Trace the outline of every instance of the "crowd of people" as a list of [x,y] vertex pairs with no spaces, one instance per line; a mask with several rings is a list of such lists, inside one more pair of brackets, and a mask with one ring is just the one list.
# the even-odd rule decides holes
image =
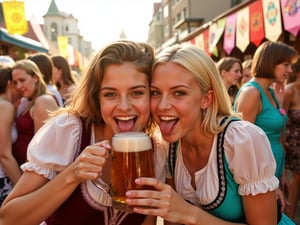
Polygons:
[[[3,145],[0,150],[0,224],[37,225],[80,225],[84,224],[125,225],[133,224],[156,225],[158,216],[167,224],[269,224],[294,225],[297,206],[300,198],[300,68],[300,56],[294,48],[280,42],[266,41],[259,46],[252,58],[243,61],[227,55],[216,62],[204,51],[193,45],[176,45],[168,47],[156,54],[151,44],[127,40],[119,40],[106,45],[94,57],[81,74],[80,80],[75,77],[67,60],[60,55],[34,54],[22,60],[0,63],[0,141]],[[114,134],[128,131],[143,131],[151,136],[154,148],[155,178],[142,177],[135,180],[138,185],[152,186],[150,190],[128,190],[126,203],[134,208],[134,213],[115,210],[111,204],[110,188],[111,178],[111,139]],[[288,171],[292,173],[291,178],[287,176]]]

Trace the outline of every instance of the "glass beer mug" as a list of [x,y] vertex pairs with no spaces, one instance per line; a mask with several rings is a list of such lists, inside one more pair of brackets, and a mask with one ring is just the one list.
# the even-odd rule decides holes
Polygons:
[[152,144],[151,139],[146,133],[142,132],[122,132],[114,135],[112,139],[112,172],[111,189],[112,205],[115,209],[123,211],[127,211],[131,212],[133,207],[129,206],[125,203],[126,198],[125,194],[127,190],[131,190],[150,189],[150,187],[138,185],[133,181],[139,177],[154,177],[153,154]]

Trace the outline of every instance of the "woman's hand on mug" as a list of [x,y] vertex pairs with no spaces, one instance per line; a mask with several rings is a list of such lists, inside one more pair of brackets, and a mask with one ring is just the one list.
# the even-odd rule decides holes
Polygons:
[[106,141],[99,142],[93,145],[87,146],[81,153],[74,162],[75,170],[75,174],[78,180],[82,181],[89,180],[94,180],[100,177],[107,158],[109,157],[110,153],[111,145],[110,147],[109,141],[105,140]]
[[182,219],[185,215],[186,211],[184,208],[190,208],[192,205],[185,201],[181,196],[177,194],[171,186],[167,184],[161,182],[155,178],[148,178],[142,177],[135,180],[137,184],[142,185],[146,185],[151,186],[156,190],[130,190],[126,192],[126,203],[134,206],[134,212],[135,212],[147,215],[153,215],[162,217],[165,220],[175,223],[181,223]]

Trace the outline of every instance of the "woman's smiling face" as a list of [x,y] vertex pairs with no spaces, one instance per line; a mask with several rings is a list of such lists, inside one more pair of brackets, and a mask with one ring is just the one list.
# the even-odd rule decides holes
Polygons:
[[158,124],[165,140],[169,142],[175,141],[195,129],[199,128],[202,120],[201,104],[203,97],[194,75],[189,71],[183,67],[173,62],[168,62],[156,66],[153,72],[151,87],[151,111],[154,118]]
[[124,63],[119,65],[117,64],[109,65],[105,70],[103,80],[100,88],[99,99],[101,107],[101,114],[106,125],[112,129],[114,133],[130,131],[141,131],[146,125],[150,115],[150,101],[149,84],[147,80],[147,76],[143,73],[139,72],[133,63]]

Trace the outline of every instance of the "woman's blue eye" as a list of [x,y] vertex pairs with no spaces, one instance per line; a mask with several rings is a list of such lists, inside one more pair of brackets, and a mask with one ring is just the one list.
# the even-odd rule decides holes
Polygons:
[[104,93],[103,96],[106,97],[112,97],[116,96],[116,93],[112,92],[106,92],[108,93]]
[[183,91],[175,91],[175,95],[178,96],[183,96],[187,94]]
[[140,96],[144,94],[144,91],[133,91],[132,94],[134,96]]

